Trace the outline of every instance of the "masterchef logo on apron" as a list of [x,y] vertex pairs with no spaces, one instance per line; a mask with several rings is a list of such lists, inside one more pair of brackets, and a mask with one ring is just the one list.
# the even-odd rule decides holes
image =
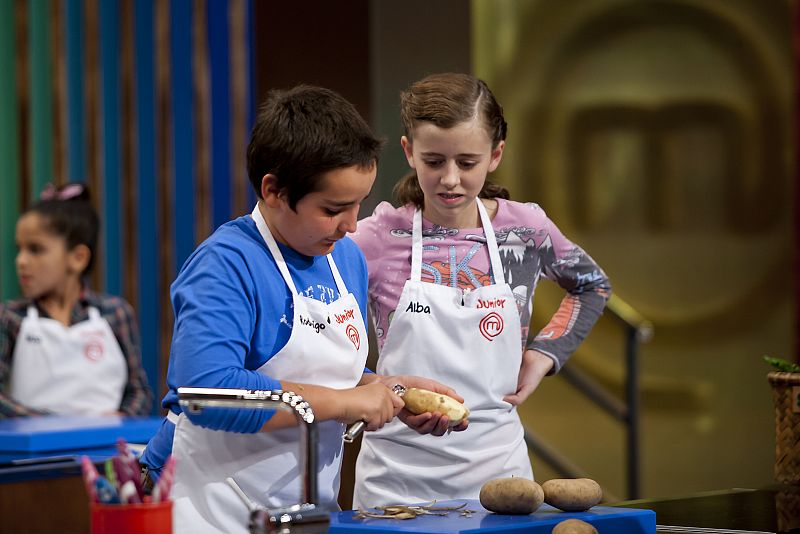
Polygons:
[[98,339],[92,339],[86,342],[84,350],[84,355],[86,359],[93,362],[97,362],[103,359],[104,353],[102,338]]
[[349,323],[355,319],[355,311],[352,307],[348,309],[345,309],[343,313],[333,313],[334,317],[337,324],[343,324],[348,323],[345,330],[345,334],[352,343],[357,351],[360,347],[360,335],[356,327]]
[[356,351],[360,349],[360,335],[357,328],[350,324],[346,327],[346,334],[355,347]]
[[495,312],[491,312],[482,318],[479,323],[479,331],[487,340],[491,341],[504,330],[504,322],[502,316]]
[[84,347],[83,354],[86,359],[91,362],[97,362],[103,359],[104,355],[104,333],[101,331],[89,331],[84,333],[83,337],[84,339]]

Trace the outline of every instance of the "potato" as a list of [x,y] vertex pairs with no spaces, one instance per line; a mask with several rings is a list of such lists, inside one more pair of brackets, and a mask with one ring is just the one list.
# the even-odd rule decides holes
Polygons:
[[437,412],[449,418],[449,426],[455,426],[468,417],[469,411],[465,406],[453,398],[443,394],[423,389],[413,388],[408,388],[403,396],[405,404],[405,408],[415,414],[420,414],[428,412]]
[[541,486],[533,480],[517,477],[499,478],[490,480],[482,485],[479,496],[480,502],[483,507],[493,512],[503,514],[529,514],[537,510],[541,505],[544,499],[544,494]]
[[587,510],[596,505],[602,500],[602,489],[596,481],[588,478],[581,478],[577,479],[552,479],[547,481],[542,484],[542,488],[544,492],[544,501],[548,504],[567,512],[582,511]]
[[568,519],[558,523],[551,532],[553,534],[598,534],[598,532],[592,524],[576,519]]

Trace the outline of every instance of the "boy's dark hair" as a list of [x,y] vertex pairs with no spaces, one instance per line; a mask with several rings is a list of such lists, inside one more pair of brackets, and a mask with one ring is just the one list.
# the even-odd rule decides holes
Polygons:
[[383,141],[375,137],[370,128],[351,103],[332,90],[308,85],[301,85],[291,89],[270,91],[258,114],[247,152],[248,175],[256,194],[260,199],[262,178],[269,173],[276,176],[279,189],[286,193],[289,206],[294,209],[300,199],[319,188],[320,178],[324,172],[347,167],[369,168],[377,164]]
[[90,194],[87,186],[82,183],[70,183],[58,188],[50,185],[41,193],[40,200],[22,213],[38,213],[42,218],[46,229],[53,234],[64,238],[68,251],[81,244],[88,247],[90,254],[89,262],[82,275],[89,273],[94,264],[95,254],[99,231],[99,217],[90,201]]

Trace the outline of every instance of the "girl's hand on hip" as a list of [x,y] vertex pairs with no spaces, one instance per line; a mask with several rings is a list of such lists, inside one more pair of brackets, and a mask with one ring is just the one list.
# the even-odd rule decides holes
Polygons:
[[552,368],[554,364],[553,360],[548,356],[538,351],[531,349],[527,349],[523,354],[518,380],[517,389],[515,393],[505,396],[503,400],[517,406],[523,403],[536,389],[539,385],[542,379]]

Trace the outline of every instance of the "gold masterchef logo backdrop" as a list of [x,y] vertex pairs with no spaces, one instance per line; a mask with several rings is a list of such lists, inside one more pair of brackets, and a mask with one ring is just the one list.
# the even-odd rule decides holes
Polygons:
[[[794,275],[792,271],[793,162],[793,70],[790,3],[778,0],[765,2],[583,0],[578,2],[475,2],[475,72],[489,83],[505,107],[509,125],[509,145],[497,178],[511,189],[515,199],[538,202],[567,235],[587,249],[610,275],[616,293],[654,323],[655,337],[641,352],[643,385],[642,492],[646,497],[734,487],[759,487],[773,482],[774,422],[763,354],[792,358]],[[548,380],[522,410],[526,423],[619,496],[624,496],[623,429],[556,379]],[[572,361],[619,391],[623,372],[621,334],[617,326],[604,320]],[[534,322],[540,326],[558,303],[559,293],[539,284]],[[533,458],[538,479],[552,475]],[[587,442],[587,431],[602,435]]]

